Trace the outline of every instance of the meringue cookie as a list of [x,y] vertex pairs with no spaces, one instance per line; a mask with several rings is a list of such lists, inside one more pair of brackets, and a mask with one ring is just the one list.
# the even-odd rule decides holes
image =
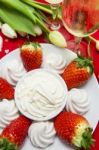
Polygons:
[[72,89],[68,92],[68,96],[66,104],[66,110],[71,112],[81,114],[86,114],[84,113],[88,112],[90,103],[89,102],[87,94],[85,90],[81,89],[78,89],[74,88]]
[[62,74],[63,73],[67,63],[66,59],[64,59],[64,58],[61,54],[55,53],[51,53],[47,56],[46,57],[44,61],[43,67],[54,71],[59,74]]
[[35,122],[37,123],[33,123],[30,127],[28,133],[30,139],[32,143],[35,147],[44,148],[48,147],[50,144],[54,143],[56,133],[55,131],[53,122]]
[[14,60],[12,60],[5,63],[5,66],[2,65],[1,72],[1,76],[7,80],[11,85],[15,86],[21,77],[24,76],[25,72],[26,73],[25,67],[24,69],[22,62],[16,59]]
[[0,102],[0,128],[2,129],[8,125],[8,124],[19,116],[19,113],[14,101],[14,100],[9,101],[6,99],[2,99],[4,100]]

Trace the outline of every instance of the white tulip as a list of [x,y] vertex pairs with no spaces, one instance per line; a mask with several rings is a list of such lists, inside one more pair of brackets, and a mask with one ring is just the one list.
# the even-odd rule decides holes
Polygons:
[[96,48],[98,52],[99,50],[99,40],[97,40],[96,43]]
[[42,35],[42,31],[40,27],[36,25],[34,26],[34,30],[37,36],[38,36]]
[[12,39],[17,38],[17,34],[16,33],[9,25],[5,23],[5,25],[4,23],[1,27],[1,32],[7,37]]
[[2,51],[3,43],[3,39],[0,35],[0,53]]
[[59,47],[63,48],[67,47],[67,43],[63,35],[58,31],[51,31],[49,34],[49,39],[51,43]]

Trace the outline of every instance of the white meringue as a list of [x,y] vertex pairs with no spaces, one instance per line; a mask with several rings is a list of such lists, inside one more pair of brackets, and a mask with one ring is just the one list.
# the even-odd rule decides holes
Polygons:
[[0,73],[2,77],[6,79],[11,85],[15,86],[21,77],[23,77],[26,72],[25,68],[23,66],[22,62],[16,59],[14,60],[12,60],[7,62],[3,65],[2,65],[1,69],[1,73]]
[[32,143],[35,147],[44,148],[48,147],[50,144],[54,143],[55,139],[55,137],[56,133],[54,127],[53,122],[36,122],[38,123],[33,123],[30,127],[28,133],[30,139]]
[[60,54],[56,53],[49,53],[51,54],[47,55],[44,61],[43,67],[54,71],[59,74],[62,74],[63,73],[67,63],[66,59],[64,59],[64,56]]
[[14,100],[9,101],[6,99],[2,99],[4,100],[0,102],[0,127],[1,129],[5,127],[7,126],[5,125],[9,125],[8,124],[19,116],[19,113],[14,101]]
[[89,102],[87,94],[85,90],[81,89],[78,89],[74,88],[72,89],[68,92],[68,96],[66,104],[66,110],[71,112],[81,114],[86,114],[84,113],[88,112],[90,103]]

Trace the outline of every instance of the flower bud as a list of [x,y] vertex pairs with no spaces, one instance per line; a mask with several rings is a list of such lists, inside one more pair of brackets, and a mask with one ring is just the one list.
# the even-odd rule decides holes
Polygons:
[[67,47],[67,43],[64,37],[60,32],[56,31],[51,31],[49,34],[49,39],[51,43],[59,47],[63,48]]
[[99,40],[97,40],[96,43],[96,48],[98,52],[99,50]]
[[0,53],[2,51],[3,43],[3,39],[0,35]]
[[9,25],[5,23],[5,25],[4,23],[1,27],[1,32],[7,37],[12,39],[17,38],[17,34],[16,33]]
[[42,33],[42,31],[40,27],[36,25],[34,26],[34,30],[37,36],[40,36]]

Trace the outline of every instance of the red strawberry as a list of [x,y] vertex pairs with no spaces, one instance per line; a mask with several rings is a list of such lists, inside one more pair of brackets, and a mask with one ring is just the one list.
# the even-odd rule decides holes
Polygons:
[[14,98],[14,89],[6,80],[1,77],[0,78],[0,98],[1,100],[5,98],[9,100],[10,100]]
[[92,138],[92,129],[91,129],[89,124],[88,122],[83,116],[69,112],[63,112],[59,114],[55,119],[54,124],[56,131],[59,136],[60,137],[69,143],[73,145],[78,149],[76,150],[80,150],[80,148],[84,148],[86,150],[90,150],[91,145],[95,142],[94,141]]
[[42,60],[42,55],[43,57],[42,52],[42,51],[41,47],[39,43],[35,43],[29,42],[31,43],[24,44],[21,48],[20,54],[24,65],[25,69],[28,71],[39,68],[41,66]]
[[77,58],[68,65],[65,70],[62,76],[68,87],[68,89],[69,89],[81,86],[82,85],[88,81],[88,80],[92,74],[93,72],[93,67],[92,60],[90,59],[84,58],[80,56],[77,57],[79,58]]
[[0,139],[0,149],[9,150],[18,150],[19,148],[19,146],[21,146],[25,139],[27,135],[29,126],[30,126],[31,122],[29,119],[24,116],[20,115],[22,116],[20,116],[9,124],[3,131],[1,134]]

